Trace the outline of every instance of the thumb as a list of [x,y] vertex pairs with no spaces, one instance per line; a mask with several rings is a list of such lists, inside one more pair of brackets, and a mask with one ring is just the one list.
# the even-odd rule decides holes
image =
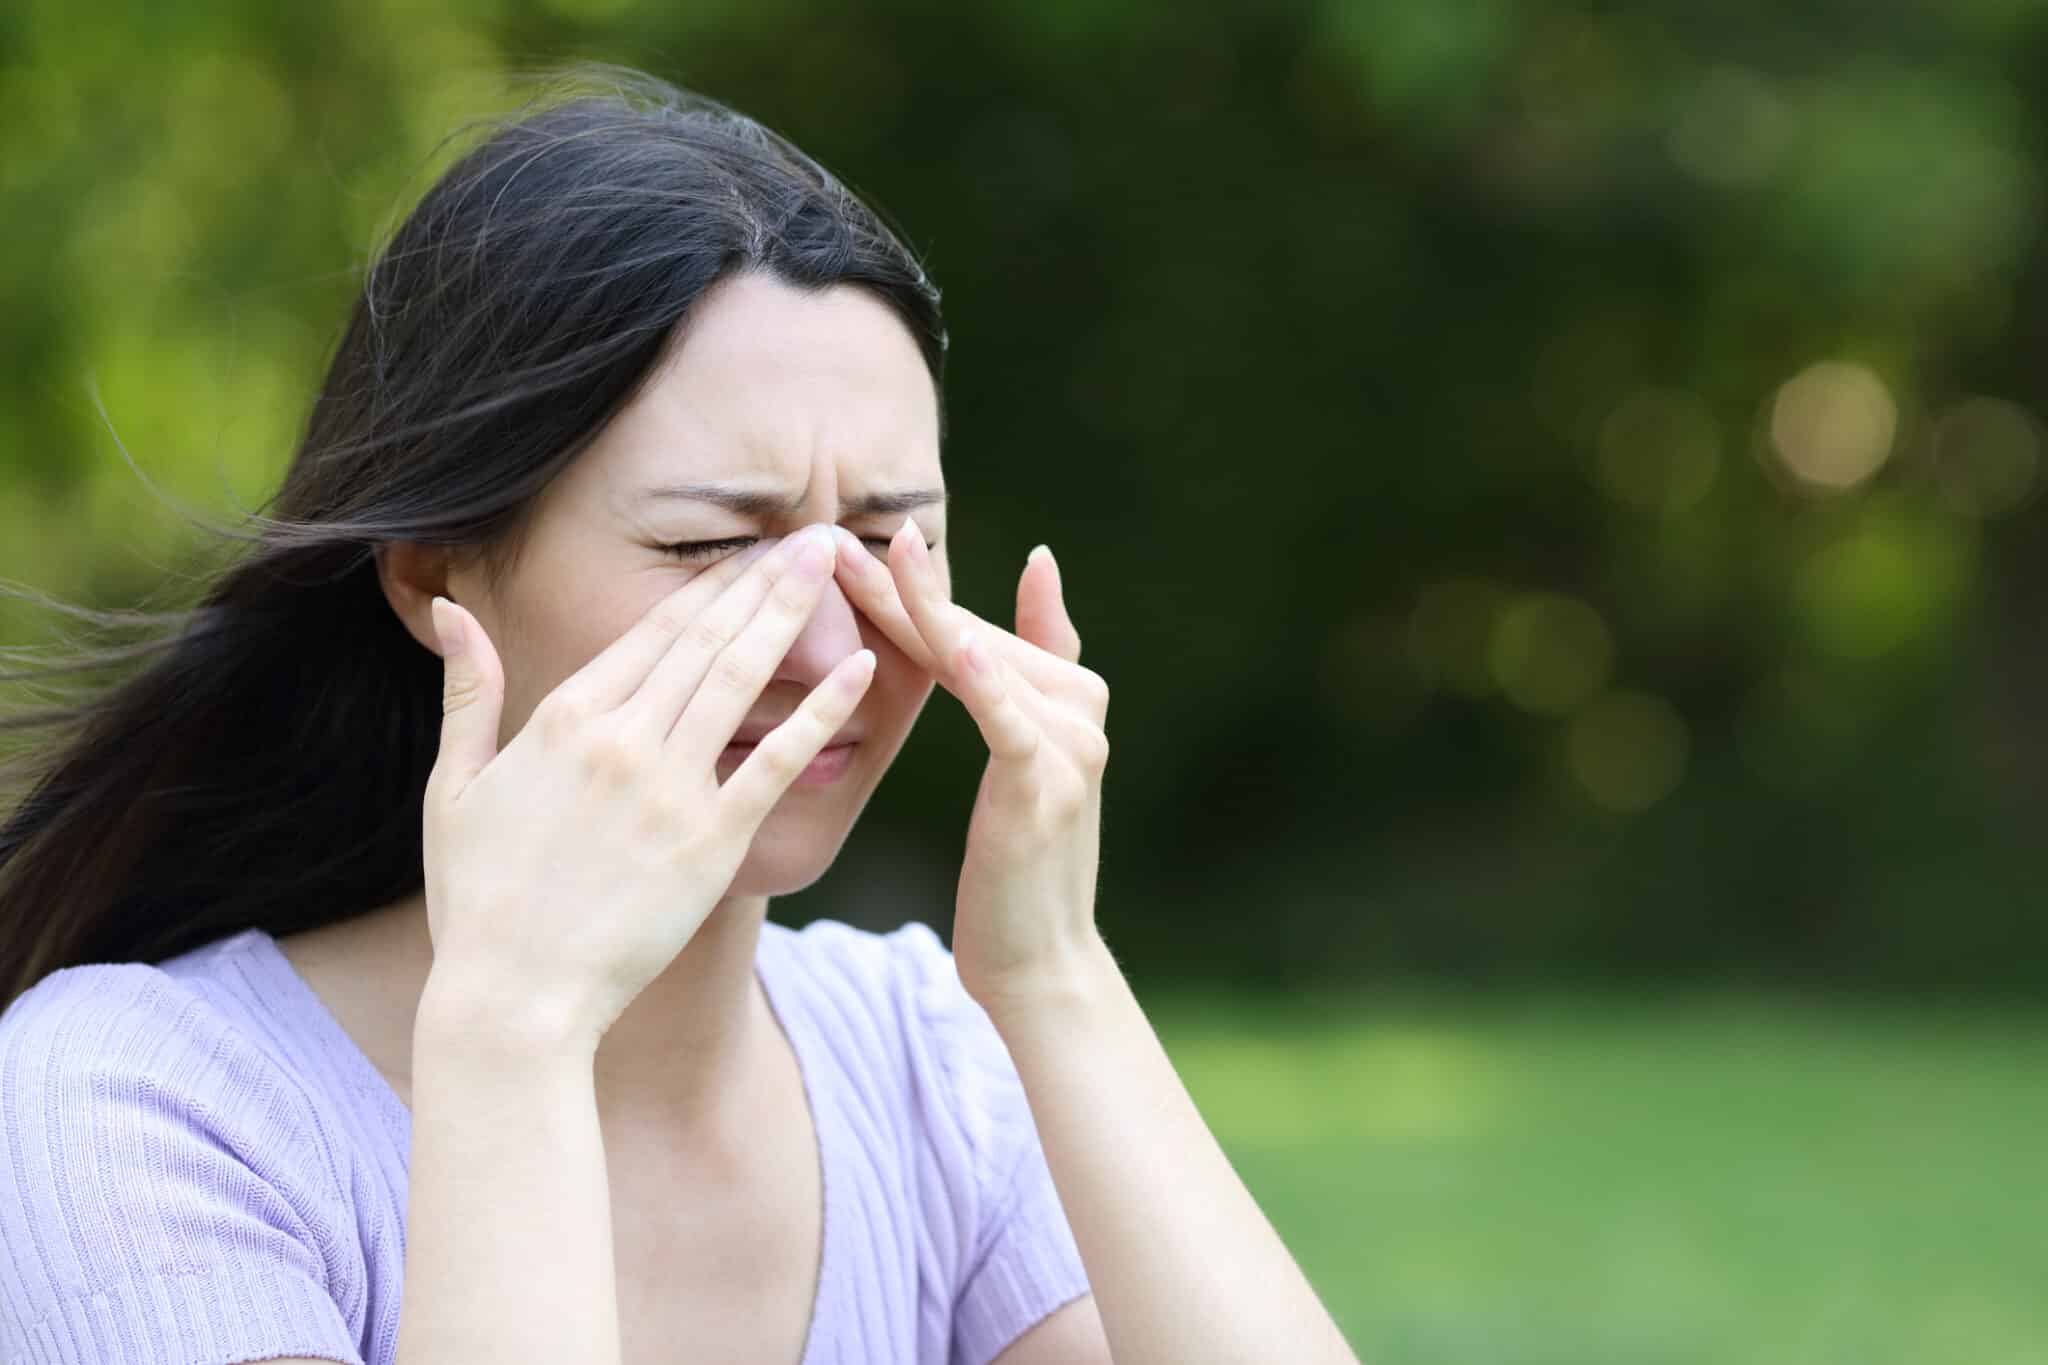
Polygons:
[[469,612],[438,594],[432,601],[433,622],[444,662],[444,715],[434,776],[453,795],[460,792],[496,755],[503,689],[500,662],[480,625]]

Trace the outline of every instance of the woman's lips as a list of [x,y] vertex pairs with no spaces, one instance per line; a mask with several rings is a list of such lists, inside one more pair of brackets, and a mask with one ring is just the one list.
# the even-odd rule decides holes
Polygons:
[[[795,785],[812,786],[828,785],[842,776],[850,767],[853,755],[858,746],[858,741],[833,744],[820,751],[795,779]],[[730,760],[736,764],[751,754],[756,746],[752,743],[734,743],[726,746],[721,754],[721,760]]]

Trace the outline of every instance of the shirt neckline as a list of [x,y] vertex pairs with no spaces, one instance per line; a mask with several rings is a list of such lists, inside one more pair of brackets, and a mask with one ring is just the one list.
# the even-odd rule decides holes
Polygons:
[[[821,1365],[825,1358],[823,1327],[835,1307],[842,1252],[843,1219],[835,1205],[842,1187],[838,1144],[828,1136],[834,1129],[824,1051],[809,1014],[801,1007],[781,974],[788,962],[783,953],[798,931],[764,919],[755,957],[755,972],[773,1014],[788,1039],[797,1062],[819,1152],[822,1219],[817,1283],[799,1365]],[[409,1181],[411,1110],[306,979],[302,977],[268,931],[256,925],[236,936],[294,1003],[353,1075],[355,1085],[375,1102],[400,1154],[400,1167]],[[400,1191],[401,1208],[407,1192]]]

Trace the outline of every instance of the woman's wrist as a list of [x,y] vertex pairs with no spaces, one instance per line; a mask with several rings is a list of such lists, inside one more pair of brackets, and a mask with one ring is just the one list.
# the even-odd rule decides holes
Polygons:
[[1128,986],[1112,953],[1099,933],[1092,931],[1061,952],[987,983],[977,983],[972,993],[1000,1032],[1025,1027],[1043,1019],[1054,1018],[1072,1021],[1081,1018]]
[[414,1023],[414,1049],[431,1048],[438,1054],[461,1053],[481,1063],[504,1060],[515,1062],[544,1058],[592,1061],[601,1035],[563,1002],[548,1000],[534,993],[511,990],[470,974],[436,965],[429,973]]

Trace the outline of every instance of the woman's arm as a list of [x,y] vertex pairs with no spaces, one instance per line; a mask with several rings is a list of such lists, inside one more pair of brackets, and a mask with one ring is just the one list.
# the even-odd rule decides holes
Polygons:
[[1288,1362],[1292,1365],[1358,1365],[1357,1358],[1199,1115],[1107,946],[1097,936],[1066,968],[983,1001],[1018,1070],[1047,1161],[1079,1249],[1116,1365],[1207,1365],[1211,1362]]
[[[963,988],[987,1010],[1016,1067],[1116,1365],[1268,1361],[1356,1365],[1356,1358],[1200,1118],[1093,922],[1109,684],[1079,663],[1082,643],[1065,606],[1056,563],[1047,547],[1035,547],[1019,580],[1014,635],[957,605],[914,520],[907,519],[890,543],[886,573],[854,544],[838,560],[840,577],[858,607],[967,708],[991,751],[969,820],[951,946]],[[1076,1309],[1056,1331],[1086,1336],[1085,1310]],[[1020,1339],[1021,1365],[1042,1353]]]
[[459,992],[431,979],[416,1018],[413,1049],[412,1128],[406,1259],[396,1365],[433,1365],[453,1361],[607,1364],[621,1360],[608,1180],[595,1093],[593,1049],[470,990]]

